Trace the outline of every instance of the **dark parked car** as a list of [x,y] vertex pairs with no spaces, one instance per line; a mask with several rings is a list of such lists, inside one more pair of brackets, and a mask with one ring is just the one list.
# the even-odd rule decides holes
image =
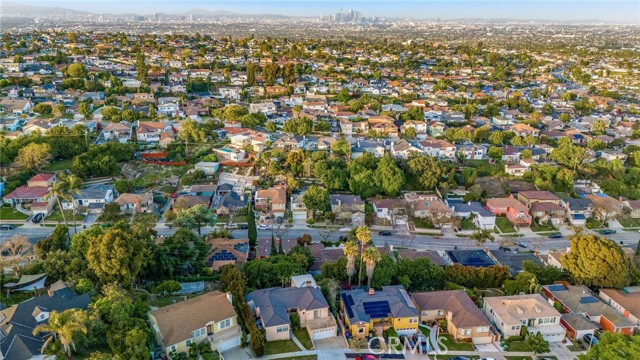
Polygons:
[[241,224],[240,223],[239,228],[243,230],[247,230],[248,228],[248,224]]
[[463,356],[453,356],[455,357],[451,357],[450,360],[470,360],[470,358]]
[[392,235],[391,231],[385,230],[381,231],[378,234],[382,236],[388,236]]
[[425,336],[420,332],[417,333],[413,335],[413,340],[416,345],[418,345],[418,348],[421,353],[426,353],[429,351],[429,347],[428,342]]
[[500,246],[499,249],[500,250],[507,252],[509,252],[514,251],[511,248],[503,246]]
[[37,213],[39,214],[34,215],[31,220],[34,223],[39,223],[43,218],[43,214],[41,213]]
[[562,238],[564,236],[561,233],[557,232],[558,233],[553,233],[549,234],[549,236],[547,237],[554,239]]
[[598,232],[603,235],[615,234],[616,232],[616,230],[610,229],[603,229]]
[[0,230],[11,230],[15,228],[15,226],[11,224],[3,224],[1,225],[0,226]]

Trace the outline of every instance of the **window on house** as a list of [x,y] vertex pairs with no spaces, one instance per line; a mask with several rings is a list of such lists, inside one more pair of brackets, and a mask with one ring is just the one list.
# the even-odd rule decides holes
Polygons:
[[170,345],[169,352],[172,352],[176,350],[176,346],[175,345],[172,345],[171,347]]
[[206,330],[205,328],[201,328],[201,329],[196,330],[192,332],[192,337],[195,338],[202,336],[204,336],[206,334]]
[[187,340],[186,342],[186,346],[189,347],[190,346],[192,341],[191,340]]
[[462,333],[463,333],[464,336],[468,336],[471,335],[472,331],[471,329],[463,329]]
[[221,330],[224,329],[230,326],[231,326],[231,319],[228,319],[221,321],[218,323],[218,327],[220,331]]
[[442,316],[444,313],[444,311],[442,310],[438,310],[438,316]]
[[364,334],[365,328],[361,327],[360,328],[359,327],[357,331],[358,333],[359,334]]
[[418,322],[418,318],[410,318],[409,321],[409,323],[416,323]]
[[277,327],[277,332],[279,333],[283,332],[287,332],[289,330],[288,325],[282,325]]

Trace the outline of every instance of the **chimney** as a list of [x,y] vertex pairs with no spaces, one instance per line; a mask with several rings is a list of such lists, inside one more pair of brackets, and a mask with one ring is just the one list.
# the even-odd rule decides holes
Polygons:
[[373,295],[375,294],[375,290],[373,288],[369,288],[368,293],[369,295]]
[[53,297],[54,295],[54,291],[50,289],[49,288],[47,292],[49,296],[49,297]]

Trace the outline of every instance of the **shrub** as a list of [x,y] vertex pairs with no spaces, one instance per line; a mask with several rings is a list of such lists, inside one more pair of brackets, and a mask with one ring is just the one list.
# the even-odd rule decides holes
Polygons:
[[308,219],[307,218],[307,223],[308,225],[312,225],[315,224],[315,220],[312,218]]
[[300,327],[301,321],[299,315],[295,314],[292,314],[290,317],[290,321],[292,329],[299,329]]

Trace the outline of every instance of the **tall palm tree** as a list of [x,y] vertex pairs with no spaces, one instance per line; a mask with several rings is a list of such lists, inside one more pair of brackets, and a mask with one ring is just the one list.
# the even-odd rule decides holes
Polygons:
[[74,234],[78,233],[77,232],[76,217],[76,213],[77,209],[75,200],[73,195],[79,195],[83,186],[83,180],[75,175],[72,174],[66,178],[68,196],[67,200],[71,202],[73,206],[73,212]]
[[478,229],[472,234],[470,238],[475,241],[475,242],[477,246],[481,246],[485,244],[485,243],[489,241],[494,242],[495,238],[491,233],[491,232],[485,229]]
[[75,351],[76,347],[74,339],[79,333],[87,334],[87,315],[86,311],[78,309],[70,309],[60,313],[54,310],[51,313],[47,323],[39,325],[33,330],[34,337],[41,333],[51,333],[51,335],[43,345],[42,352],[44,351],[51,341],[59,340],[66,354],[70,356],[72,349]]
[[68,194],[68,185],[64,179],[59,178],[53,185],[50,189],[48,194],[45,196],[45,200],[48,201],[51,199],[55,199],[57,203],[59,209],[62,215],[63,221],[66,227],[67,223],[66,218],[63,209],[61,205],[61,199],[66,199]]
[[371,241],[371,233],[369,229],[365,226],[355,228],[355,236],[360,246],[360,258],[359,273],[358,286],[361,286],[362,270],[363,254],[364,246]]
[[367,285],[370,287],[371,282],[375,268],[377,262],[381,261],[381,256],[378,250],[375,246],[367,246],[364,250],[362,255],[362,259],[366,264],[366,272],[368,283]]
[[355,260],[359,250],[358,245],[355,241],[351,240],[345,243],[343,249],[344,254],[347,258],[347,273],[349,280],[349,284],[351,284],[351,279],[355,271]]

